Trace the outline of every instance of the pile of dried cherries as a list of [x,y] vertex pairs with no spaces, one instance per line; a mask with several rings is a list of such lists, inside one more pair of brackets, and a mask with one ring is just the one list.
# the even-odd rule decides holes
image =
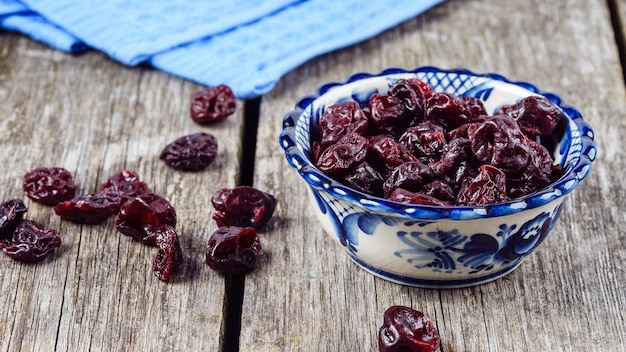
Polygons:
[[312,136],[312,160],[319,169],[332,178],[361,192],[403,203],[442,206],[480,206],[512,200],[535,192],[547,186],[562,176],[564,170],[554,160],[547,148],[542,143],[555,145],[566,121],[561,110],[544,96],[529,96],[514,104],[500,107],[493,115],[488,115],[481,100],[471,96],[458,96],[444,92],[435,92],[430,85],[416,78],[399,80],[384,94],[374,93],[363,106],[353,101],[338,103],[327,108],[319,120],[319,127]]

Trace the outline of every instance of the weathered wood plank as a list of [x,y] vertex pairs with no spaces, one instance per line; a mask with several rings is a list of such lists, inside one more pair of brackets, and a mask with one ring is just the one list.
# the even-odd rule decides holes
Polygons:
[[[626,169],[624,154],[626,95],[606,2],[598,0],[538,1],[450,1],[371,40],[312,60],[286,76],[262,101],[254,185],[275,194],[280,202],[276,215],[261,234],[264,251],[258,269],[247,277],[241,336],[242,351],[376,351],[377,332],[385,308],[395,304],[404,304],[422,310],[435,321],[442,334],[442,351],[575,351],[591,349],[610,351],[626,351],[625,325],[626,255],[623,236],[626,220],[624,216],[626,187],[621,171]],[[304,185],[286,162],[277,141],[283,114],[291,109],[299,96],[311,92],[323,81],[345,79],[351,73],[361,71],[376,72],[391,66],[410,68],[424,65],[468,68],[478,72],[498,72],[512,79],[533,82],[545,90],[558,92],[566,102],[579,107],[596,132],[599,156],[591,175],[568,200],[563,214],[551,237],[513,273],[500,280],[477,287],[442,291],[403,287],[371,276],[351,263],[319,225],[308,207]]]
[[[27,266],[2,255],[0,266],[0,351],[119,351],[218,350],[224,290],[223,280],[203,264],[206,242],[215,225],[210,219],[210,197],[217,188],[235,186],[239,171],[240,142],[242,120],[240,112],[222,123],[206,127],[196,125],[188,116],[189,98],[200,86],[149,69],[124,67],[98,53],[92,52],[77,56],[63,54],[20,36],[3,33],[0,37],[0,98],[0,162],[3,171],[0,175],[1,199],[22,198],[27,201],[21,189],[22,175],[36,166],[62,166],[73,172],[80,193],[95,192],[110,175],[124,168],[136,171],[153,191],[166,197],[176,209],[178,217],[177,229],[185,259],[183,266],[168,283],[160,282],[152,273],[152,262],[157,251],[115,231],[113,218],[99,226],[83,226],[61,221],[51,208],[30,201],[27,216],[61,232],[63,244],[56,254],[40,263]],[[218,157],[208,169],[198,173],[183,173],[169,168],[157,158],[166,144],[183,135],[200,131],[214,134],[220,143]]]

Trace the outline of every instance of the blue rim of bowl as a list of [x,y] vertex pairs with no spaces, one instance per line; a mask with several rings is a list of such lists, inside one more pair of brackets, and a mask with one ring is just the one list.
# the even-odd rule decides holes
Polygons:
[[[345,201],[356,204],[368,211],[398,214],[411,219],[437,220],[442,219],[462,220],[488,218],[518,213],[523,210],[536,208],[563,197],[572,191],[589,173],[597,152],[594,142],[594,131],[583,119],[582,115],[575,107],[565,104],[559,96],[553,93],[542,91],[529,82],[519,81],[512,81],[497,73],[475,73],[467,69],[442,69],[432,66],[423,66],[412,70],[407,70],[400,68],[388,68],[377,74],[362,72],[353,74],[344,82],[329,81],[318,87],[315,93],[301,97],[295,105],[295,109],[285,114],[283,118],[282,131],[279,137],[279,142],[289,163],[310,186]],[[570,121],[576,125],[581,138],[581,146],[580,155],[575,162],[560,179],[538,192],[509,201],[483,206],[451,206],[447,207],[407,204],[395,202],[363,193],[348,187],[319,171],[310,160],[297,146],[295,140],[295,132],[297,121],[309,105],[316,99],[336,87],[364,79],[388,75],[401,74],[430,73],[429,72],[460,74],[487,78],[518,86],[536,94],[542,95],[561,108]]]

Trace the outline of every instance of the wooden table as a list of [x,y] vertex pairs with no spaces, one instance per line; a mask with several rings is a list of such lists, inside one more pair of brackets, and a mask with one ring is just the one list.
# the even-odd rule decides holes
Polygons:
[[[189,97],[201,86],[145,67],[127,68],[94,51],[76,56],[60,53],[18,34],[0,33],[0,199],[22,198],[30,208],[26,216],[60,232],[64,242],[55,254],[36,264],[25,264],[0,256],[0,351],[375,351],[384,309],[398,303],[424,311],[438,326],[442,342],[441,351],[626,351],[626,183],[622,174],[626,171],[626,92],[624,79],[626,2],[621,0],[513,1],[468,0],[447,2],[372,39],[311,60],[285,76],[271,92],[259,99],[238,102],[238,111],[225,122],[209,126],[196,125],[188,116]],[[578,107],[595,131],[599,154],[589,178],[568,198],[561,219],[546,242],[510,275],[490,283],[465,289],[438,290],[407,287],[381,280],[356,267],[339,249],[310,212],[304,185],[287,163],[277,141],[283,115],[299,98],[327,80],[343,80],[358,71],[375,72],[391,66],[410,68],[424,65],[468,68],[476,72],[498,72],[514,80],[531,81],[544,90],[557,92],[565,101]],[[175,206],[179,221],[177,228],[186,261],[169,283],[159,282],[150,270],[156,249],[116,233],[113,218],[98,227],[64,222],[50,208],[28,200],[20,189],[23,175],[36,166],[63,166],[72,172],[81,193],[95,192],[110,175],[124,168],[136,171],[153,191],[166,197]],[[256,270],[241,280],[219,276],[204,264],[204,251],[209,235],[216,230],[209,198],[218,188],[249,184],[274,194],[280,203],[272,220],[260,233],[263,250]],[[218,158],[206,171],[186,174],[169,168],[157,158],[162,148],[176,137],[202,130],[215,135],[221,143]]]

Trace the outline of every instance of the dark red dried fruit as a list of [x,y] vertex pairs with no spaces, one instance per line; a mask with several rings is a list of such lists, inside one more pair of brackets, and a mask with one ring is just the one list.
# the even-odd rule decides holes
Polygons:
[[48,205],[55,205],[61,202],[75,197],[76,187],[72,175],[68,170],[60,167],[39,167],[29,172],[24,176],[23,183],[23,189],[26,195],[33,201]]
[[112,192],[103,192],[84,195],[59,203],[54,208],[55,213],[64,220],[74,222],[74,223],[95,225],[103,222],[108,218],[116,213],[122,204],[124,200],[121,194]]
[[475,120],[482,117],[487,115],[487,113],[483,103],[481,99],[471,96],[463,96],[462,99],[464,103],[471,113],[472,117],[471,120]]
[[175,210],[169,202],[164,198],[157,194],[149,192],[132,199],[123,204],[118,213],[115,224],[117,230],[123,234],[134,238],[146,244],[152,245],[156,243],[157,229],[162,225],[176,226],[177,218]]
[[254,228],[250,227],[225,226],[217,229],[210,237],[207,245],[206,254],[206,262],[213,270],[225,275],[229,274],[242,275],[254,269],[261,246],[258,236]]
[[458,138],[450,141],[445,147],[443,157],[438,161],[429,164],[436,178],[445,182],[457,191],[461,186],[461,182],[468,177],[473,177],[476,173],[477,166],[475,162],[475,158],[472,152],[470,139],[464,138]]
[[383,324],[379,330],[379,340],[378,338],[379,351],[384,352],[434,352],[439,348],[440,342],[440,337],[436,327],[430,320],[426,318],[422,312],[403,306],[391,306],[385,312],[383,318]]
[[457,205],[478,206],[496,203],[508,200],[506,189],[506,180],[505,173],[494,166],[488,165],[482,165],[478,171],[478,175],[474,178],[464,187],[460,190],[457,199]]
[[329,147],[320,155],[317,166],[321,171],[330,175],[343,175],[351,168],[365,160],[370,140],[356,133],[352,133],[345,136],[339,141]]
[[125,201],[148,192],[148,187],[146,183],[140,180],[139,175],[133,171],[129,170],[122,170],[110,177],[106,182],[102,184],[101,192],[111,192],[120,194],[124,199]]
[[509,198],[514,199],[534,192],[545,187],[559,178],[562,174],[562,168],[558,165],[553,165],[553,160],[544,146],[534,141],[529,140],[530,156],[527,167],[517,174],[512,174],[507,176],[507,189]]
[[217,86],[207,87],[203,90],[195,93],[192,98],[190,108],[190,114],[192,119],[199,124],[208,124],[223,120],[235,112],[236,108],[236,97],[230,87],[222,84]]
[[442,126],[448,131],[455,129],[463,124],[471,121],[473,117],[472,113],[465,103],[462,98],[449,93],[439,92],[431,95],[426,101],[426,109],[425,111],[426,119],[434,122]]
[[420,161],[411,152],[408,148],[398,142],[388,135],[377,135],[369,137],[369,144],[367,158],[374,167],[378,170],[380,170],[382,176],[387,177],[390,172],[396,167],[406,162],[413,161]]
[[450,204],[454,204],[456,199],[456,195],[452,187],[447,183],[441,180],[435,180],[428,184],[423,187],[423,193],[427,195],[431,196],[443,202]]
[[211,200],[212,204],[215,209],[213,217],[219,227],[226,226],[252,227],[258,229],[267,223],[272,216],[277,202],[275,197],[270,194],[249,186],[239,186],[234,188],[223,188],[215,192]]
[[60,247],[61,243],[61,238],[59,234],[56,230],[49,229],[45,229],[39,224],[31,220],[22,220],[17,225],[13,232],[10,240],[5,242],[0,242],[0,249],[8,256],[17,260],[29,262],[35,262],[42,259],[56,248]]
[[433,162],[440,159],[447,142],[444,133],[444,129],[437,124],[431,121],[425,121],[413,127],[409,127],[399,138],[399,143],[405,146],[409,151],[423,162],[428,163]]
[[414,85],[414,87],[418,88],[422,95],[424,99],[428,99],[434,92],[433,88],[427,83],[417,78],[412,78],[408,80]]
[[475,121],[464,124],[449,132],[448,133],[448,140],[451,140],[459,138],[469,138],[468,133],[476,129],[483,122],[487,116],[482,117],[474,120]]
[[27,208],[21,199],[13,199],[3,202],[0,206],[0,242],[7,241],[11,239],[12,234],[16,227],[19,222],[22,221],[24,214],[27,212]]
[[411,80],[399,79],[389,90],[388,95],[394,96],[402,101],[406,113],[409,117],[411,126],[417,124],[424,120],[424,113],[425,95],[422,89],[423,85],[419,85],[418,80]]
[[367,130],[368,124],[368,119],[365,113],[356,102],[341,102],[333,105],[327,108],[320,119],[319,123],[322,136],[320,144],[324,148],[339,141],[344,136],[348,134],[355,133],[363,134]]
[[389,95],[382,95],[375,93],[370,96],[369,101],[370,123],[379,133],[388,134],[395,136],[400,133],[410,125],[412,116],[406,112],[402,99]]
[[508,173],[514,173],[520,171],[527,166],[530,155],[528,143],[528,139],[522,132],[515,121],[506,115],[501,114],[489,118],[473,129],[468,130],[468,135],[471,142],[471,147],[474,154],[481,163],[492,165]]
[[383,195],[383,185],[384,179],[379,172],[374,169],[368,162],[362,162],[354,168],[353,172],[345,175],[342,179],[349,186],[365,193],[369,193],[375,196],[382,197]]
[[401,188],[396,188],[387,199],[389,200],[401,203],[412,204],[416,204],[438,206],[449,206],[453,204],[446,202],[424,193],[415,192],[411,192]]
[[384,182],[383,187],[385,197],[387,197],[397,188],[402,188],[414,192],[419,192],[423,186],[434,180],[433,172],[430,167],[418,161],[407,162],[400,165],[393,170]]
[[177,139],[173,142],[167,145],[161,152],[160,157],[166,164],[175,169],[185,171],[198,171],[204,169],[210,165],[216,157],[218,149],[218,144],[217,140],[213,135],[202,132],[184,136]]
[[510,106],[503,107],[500,111],[515,119],[521,130],[529,136],[547,135],[552,134],[559,123],[563,118],[563,115],[559,108],[546,98],[538,96],[529,96]]
[[158,251],[153,263],[153,272],[158,279],[164,281],[168,281],[176,267],[182,264],[183,260],[183,256],[177,234],[174,228],[169,225],[165,224],[158,227],[156,231],[156,246],[158,247]]
[[324,150],[324,149],[319,141],[313,141],[311,151],[311,158],[313,161],[313,162],[317,164],[320,156]]

